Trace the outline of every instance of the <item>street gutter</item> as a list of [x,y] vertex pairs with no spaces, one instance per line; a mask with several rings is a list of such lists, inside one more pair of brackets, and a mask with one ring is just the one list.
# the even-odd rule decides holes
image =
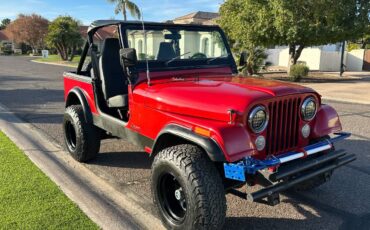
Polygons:
[[83,212],[93,221],[103,229],[115,230],[122,229],[164,229],[159,219],[141,207],[134,201],[139,198],[129,191],[123,195],[108,183],[97,176],[84,166],[76,161],[57,144],[52,142],[42,133],[35,127],[28,123],[21,120],[8,110],[4,105],[0,104],[0,130],[6,134],[28,157],[34,164],[38,167],[53,181],[57,184],[60,188],[72,201],[76,203]]
[[63,64],[51,62],[46,62],[34,60],[30,60],[31,62],[41,64],[51,65],[58,66],[68,67],[75,68],[77,67],[77,65],[73,65]]

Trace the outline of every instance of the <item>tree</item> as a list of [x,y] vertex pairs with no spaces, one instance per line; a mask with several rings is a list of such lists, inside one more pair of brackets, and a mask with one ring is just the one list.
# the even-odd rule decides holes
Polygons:
[[305,47],[328,44],[358,38],[363,32],[369,24],[369,15],[370,2],[367,0],[338,0],[334,2],[330,0],[239,0],[226,0],[220,9],[220,24],[224,29],[232,40],[239,42],[243,49],[249,49],[260,46],[267,47],[277,45],[289,45],[289,66],[296,64],[302,52]]
[[11,39],[18,43],[24,43],[28,45],[32,48],[34,55],[41,49],[45,47],[45,38],[48,30],[48,26],[49,22],[48,20],[39,15],[34,14],[30,15],[24,15],[22,14],[17,17],[17,19],[12,22],[8,25],[6,29],[9,33]]
[[132,17],[139,19],[141,18],[141,12],[138,6],[133,2],[129,0],[108,0],[108,2],[116,4],[115,13],[116,14],[120,14],[118,13],[122,12],[125,21],[127,21],[127,11],[129,11]]
[[12,21],[8,18],[6,18],[2,20],[0,26],[0,30],[6,29],[6,28],[11,22]]
[[76,49],[82,45],[83,41],[82,37],[80,33],[80,27],[78,21],[69,16],[60,16],[53,21],[49,26],[49,31],[46,40],[48,45],[56,49],[61,57],[62,60],[67,61],[72,61],[74,57]]

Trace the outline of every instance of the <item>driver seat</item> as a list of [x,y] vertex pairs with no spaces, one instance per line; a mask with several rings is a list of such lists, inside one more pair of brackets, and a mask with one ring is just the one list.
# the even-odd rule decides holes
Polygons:
[[116,38],[108,38],[103,41],[101,56],[99,62],[99,67],[100,75],[102,83],[102,89],[105,101],[106,101],[109,108],[123,109],[128,107],[128,82],[125,78],[124,72],[120,62],[120,57],[119,53],[120,47],[119,40]]

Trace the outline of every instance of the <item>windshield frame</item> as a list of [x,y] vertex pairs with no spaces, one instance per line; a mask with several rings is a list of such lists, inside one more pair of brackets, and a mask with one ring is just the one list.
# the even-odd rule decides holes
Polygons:
[[[237,67],[226,37],[226,36],[219,26],[194,25],[169,24],[163,23],[144,23],[145,29],[146,31],[155,30],[188,30],[192,31],[217,32],[221,35],[227,53],[227,57],[221,57],[216,59],[209,64],[209,60],[215,58],[200,59],[196,59],[192,60],[188,59],[178,59],[171,61],[168,65],[166,62],[155,60],[148,60],[150,71],[166,71],[171,70],[194,69],[219,68],[220,67],[230,67],[233,73],[237,73]],[[127,31],[132,30],[142,30],[143,28],[142,24],[136,23],[135,24],[131,23],[128,24],[122,23],[120,27],[120,33],[122,40],[124,48],[129,48],[129,44],[128,40]],[[137,63],[136,69],[140,72],[146,71],[146,60],[142,60]]]

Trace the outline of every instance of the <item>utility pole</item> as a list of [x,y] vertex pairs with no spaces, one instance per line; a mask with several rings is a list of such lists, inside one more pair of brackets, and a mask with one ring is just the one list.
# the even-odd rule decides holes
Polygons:
[[342,77],[344,72],[345,72],[344,57],[345,48],[346,42],[344,41],[343,40],[341,54],[340,69],[340,77]]

